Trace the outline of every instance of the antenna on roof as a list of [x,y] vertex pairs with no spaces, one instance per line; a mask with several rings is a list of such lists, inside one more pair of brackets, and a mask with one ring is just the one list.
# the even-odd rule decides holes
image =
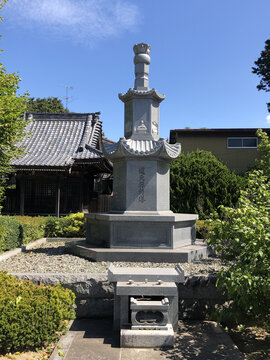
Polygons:
[[68,85],[64,85],[66,89],[66,96],[62,97],[65,101],[65,109],[68,110],[68,104],[72,99],[72,97],[68,96],[69,92],[69,88],[71,90],[73,90],[73,87]]

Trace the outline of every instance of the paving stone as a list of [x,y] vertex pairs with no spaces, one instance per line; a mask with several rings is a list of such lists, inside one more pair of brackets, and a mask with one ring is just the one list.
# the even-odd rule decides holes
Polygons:
[[[75,320],[70,330],[71,336],[71,342],[66,353],[65,360],[163,360],[165,359],[176,360],[244,360],[245,359],[223,328],[214,322],[204,321],[185,322],[179,321],[179,327],[175,339],[175,347],[172,349],[143,349],[117,348],[112,345],[112,339],[113,333],[112,329],[113,323],[112,319],[83,319],[81,320]],[[56,358],[52,358],[49,360],[56,360]]]

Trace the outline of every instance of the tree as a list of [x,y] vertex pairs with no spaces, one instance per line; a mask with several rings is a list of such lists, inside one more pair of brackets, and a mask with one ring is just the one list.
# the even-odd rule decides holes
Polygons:
[[268,177],[269,180],[270,178],[270,142],[268,137],[267,134],[260,129],[257,130],[257,135],[260,139],[260,143],[259,144],[258,149],[261,155],[260,159],[256,161],[256,168],[263,171],[264,175]]
[[[267,39],[265,43],[265,47],[257,61],[254,62],[256,66],[252,68],[252,72],[258,75],[261,79],[259,85],[257,85],[257,89],[259,90],[263,90],[269,93],[270,89],[270,39]],[[270,111],[270,101],[269,103],[267,103],[269,113]]]
[[60,99],[56,97],[40,98],[36,98],[32,97],[28,99],[27,108],[27,112],[34,113],[65,113],[70,112],[66,109],[65,109]]
[[[3,201],[6,175],[12,171],[10,164],[11,160],[18,156],[23,152],[16,146],[16,142],[20,141],[25,134],[24,131],[27,121],[23,119],[22,114],[26,110],[27,98],[27,94],[19,95],[17,92],[19,88],[19,83],[21,80],[18,74],[14,73],[8,74],[4,66],[0,62],[0,201]],[[0,3],[0,10],[7,1],[3,0]]]
[[220,289],[226,291],[228,295],[228,303],[220,309],[220,319],[225,319],[229,317],[239,322],[243,317],[261,320],[270,329],[270,313],[269,309],[270,299],[270,192],[269,167],[270,151],[270,144],[266,134],[260,130],[257,134],[261,137],[261,142],[259,146],[259,151],[261,151],[260,170],[255,170],[249,174],[248,184],[246,189],[242,191],[237,206],[233,208],[221,206],[219,214],[214,221],[210,221],[212,228],[209,238],[208,243],[213,246],[220,255],[223,260],[227,261],[226,267],[217,274],[218,278],[217,284]]
[[229,169],[211,153],[203,150],[197,150],[186,155],[182,153],[171,165],[171,207],[174,212],[195,213],[199,214],[199,217],[203,219],[209,217],[210,214],[217,209],[219,205],[224,204],[231,206],[236,203],[240,194],[240,188],[243,183],[243,178],[237,175]]
[[[3,6],[7,3],[8,0],[0,0],[0,10],[1,10]],[[0,21],[4,20],[2,19],[4,18],[0,17]]]

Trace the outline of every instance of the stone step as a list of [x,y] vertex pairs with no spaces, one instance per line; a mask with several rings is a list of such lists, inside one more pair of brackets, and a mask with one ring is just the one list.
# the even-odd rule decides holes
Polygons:
[[196,241],[195,244],[185,246],[174,249],[162,249],[158,248],[154,249],[126,248],[97,248],[91,247],[84,241],[80,241],[76,242],[69,242],[66,246],[69,252],[75,255],[96,261],[102,261],[145,262],[158,262],[177,263],[190,262],[204,258],[207,258],[210,253],[210,248],[205,244],[200,241]]

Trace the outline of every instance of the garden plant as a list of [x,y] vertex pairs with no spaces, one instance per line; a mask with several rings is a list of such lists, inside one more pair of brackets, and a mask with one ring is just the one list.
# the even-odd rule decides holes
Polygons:
[[185,154],[181,154],[177,159],[173,161],[170,168],[171,176],[170,184],[171,200],[171,209],[177,213],[197,213],[200,219],[208,218],[213,211],[216,211],[219,205],[232,206],[236,204],[240,194],[240,189],[245,185],[245,178],[237,175],[219,160],[210,152],[202,150],[198,150]]
[[269,162],[270,160],[270,147],[269,140],[266,134],[259,130],[257,134],[261,139],[259,150],[261,153],[261,158],[257,164],[257,169],[249,174],[247,187],[242,191],[236,207],[227,207],[223,205],[219,207],[219,214],[216,214],[214,222],[209,219],[209,223],[212,227],[209,237],[208,243],[213,246],[222,259],[227,261],[227,267],[217,274],[218,278],[217,283],[219,289],[227,292],[229,301],[218,310],[219,321],[233,319],[239,323],[243,318],[255,320],[265,325],[269,330],[270,326],[270,314],[269,310],[270,298],[270,180]]
[[0,271],[0,354],[11,352],[30,350],[46,346],[57,339],[59,335],[65,328],[69,319],[74,319],[74,308],[75,296],[73,292],[60,286],[55,286],[35,285],[29,281],[23,281],[15,278]]

